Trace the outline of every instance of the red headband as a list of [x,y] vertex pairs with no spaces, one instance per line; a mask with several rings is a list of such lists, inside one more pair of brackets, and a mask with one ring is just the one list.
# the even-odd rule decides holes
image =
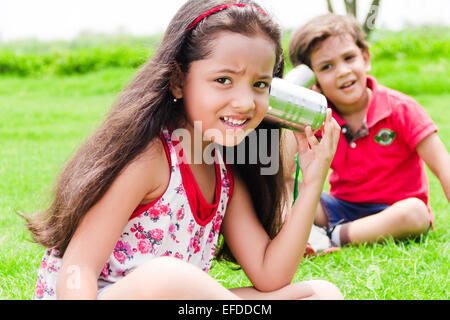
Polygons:
[[241,7],[249,6],[254,8],[263,14],[267,16],[267,13],[260,9],[251,5],[239,3],[231,3],[233,4],[229,4],[216,7],[204,13],[194,20],[187,30],[187,34],[191,30],[202,20],[208,16],[218,12],[226,9],[232,6],[236,6]]

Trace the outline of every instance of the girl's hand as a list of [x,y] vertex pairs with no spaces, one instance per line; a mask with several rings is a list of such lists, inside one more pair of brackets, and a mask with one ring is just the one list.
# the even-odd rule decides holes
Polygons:
[[322,92],[318,84],[316,83],[315,83],[309,88],[312,90],[319,93],[323,93]]
[[293,132],[297,141],[299,157],[299,163],[302,174],[304,184],[308,184],[316,182],[323,184],[327,175],[330,166],[336,150],[340,135],[340,127],[334,118],[332,118],[332,111],[329,107],[326,112],[326,117],[322,129],[322,138],[320,142],[318,140],[314,135],[310,126],[307,126],[304,133]]

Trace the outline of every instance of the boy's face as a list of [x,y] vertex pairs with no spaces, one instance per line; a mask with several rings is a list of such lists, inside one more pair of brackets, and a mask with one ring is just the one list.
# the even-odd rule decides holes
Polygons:
[[370,70],[370,56],[367,50],[363,51],[357,46],[353,38],[350,35],[346,34],[341,36],[331,36],[318,45],[311,55],[311,65],[316,77],[318,85],[322,92],[336,107],[341,113],[352,113],[361,107],[361,102],[367,93],[366,75]]

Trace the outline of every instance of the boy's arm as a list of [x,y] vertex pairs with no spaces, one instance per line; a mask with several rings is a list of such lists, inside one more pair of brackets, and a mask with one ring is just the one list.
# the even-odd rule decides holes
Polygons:
[[439,180],[446,196],[448,201],[450,202],[450,156],[446,149],[446,148],[436,133],[432,133],[416,145],[416,150],[420,156],[424,161],[433,173]]

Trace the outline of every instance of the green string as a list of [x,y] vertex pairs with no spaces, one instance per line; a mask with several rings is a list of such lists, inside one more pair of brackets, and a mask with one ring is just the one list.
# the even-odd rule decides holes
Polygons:
[[296,157],[296,167],[295,180],[294,184],[293,199],[292,205],[293,205],[298,195],[298,182],[300,169],[299,160],[299,156],[297,152]]

